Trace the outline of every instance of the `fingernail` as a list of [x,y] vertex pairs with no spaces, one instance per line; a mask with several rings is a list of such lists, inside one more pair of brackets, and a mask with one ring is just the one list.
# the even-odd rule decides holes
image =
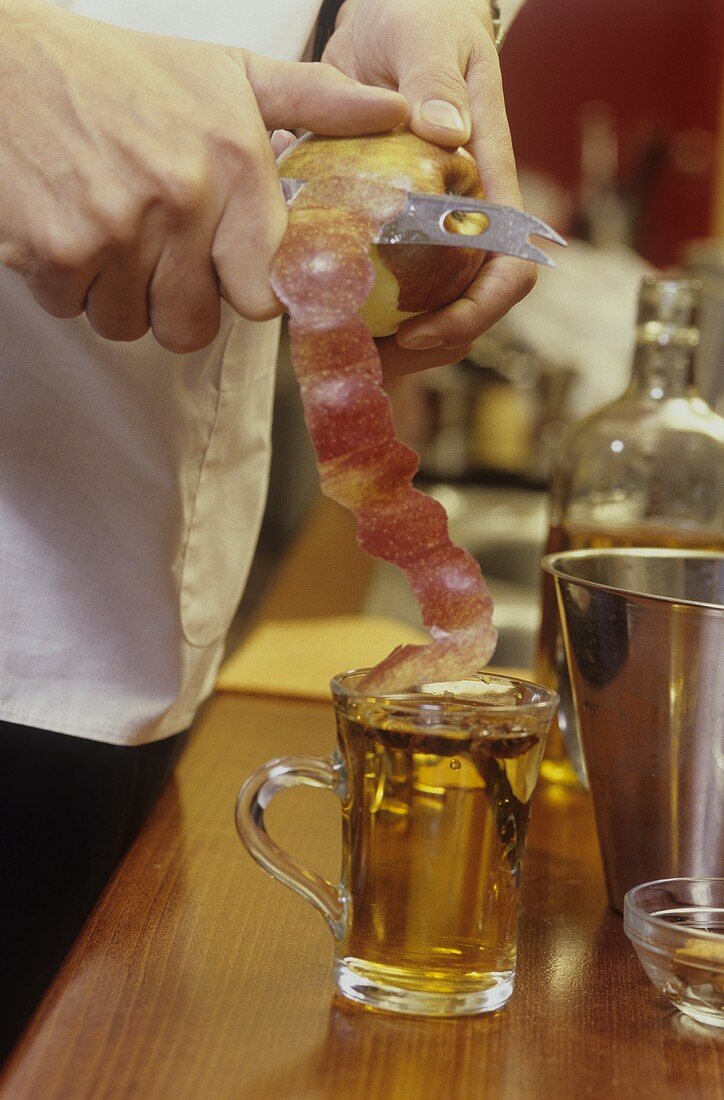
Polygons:
[[431,99],[422,104],[420,110],[421,118],[428,123],[461,133],[466,132],[466,124],[459,110],[450,102],[437,99]]
[[428,350],[442,346],[443,340],[431,335],[420,334],[416,336],[406,337],[398,340],[400,346],[415,350]]
[[295,135],[284,129],[278,129],[273,131],[270,138],[272,145],[284,149],[295,143],[296,141]]

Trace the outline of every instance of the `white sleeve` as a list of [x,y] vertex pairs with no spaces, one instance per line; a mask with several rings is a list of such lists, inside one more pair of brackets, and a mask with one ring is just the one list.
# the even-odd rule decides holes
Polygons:
[[501,27],[505,33],[510,27],[518,12],[522,7],[526,0],[499,0],[499,4],[501,15]]

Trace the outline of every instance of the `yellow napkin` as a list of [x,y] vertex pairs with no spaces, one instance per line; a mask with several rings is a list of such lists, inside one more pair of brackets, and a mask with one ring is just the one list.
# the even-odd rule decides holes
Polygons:
[[381,660],[397,645],[430,641],[426,634],[408,625],[384,617],[351,615],[297,620],[268,621],[258,626],[221,667],[216,685],[218,690],[325,700],[330,697],[329,683],[334,674],[351,669],[373,666]]

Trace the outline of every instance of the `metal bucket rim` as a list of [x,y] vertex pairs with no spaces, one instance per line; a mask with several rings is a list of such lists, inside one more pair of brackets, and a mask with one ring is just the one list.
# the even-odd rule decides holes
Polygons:
[[617,557],[668,558],[676,560],[705,560],[720,561],[724,566],[724,553],[717,551],[695,550],[679,550],[671,548],[622,548],[592,548],[560,552],[546,555],[541,560],[541,567],[557,579],[626,597],[636,597],[643,600],[649,600],[682,606],[724,611],[724,604],[715,602],[651,593],[574,575],[561,568],[561,563],[600,558],[604,556]]

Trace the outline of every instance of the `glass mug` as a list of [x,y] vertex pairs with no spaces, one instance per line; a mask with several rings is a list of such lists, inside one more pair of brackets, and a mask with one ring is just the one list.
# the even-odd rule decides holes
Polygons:
[[[520,875],[531,801],[557,697],[550,689],[517,679],[480,673],[458,682],[425,684],[411,693],[371,697],[356,690],[367,669],[340,674],[331,684],[339,745],[329,757],[291,756],[267,762],[246,781],[237,798],[237,830],[250,853],[262,867],[310,901],[323,914],[335,938],[334,978],[343,996],[371,1007],[420,1015],[468,1015],[501,1009],[514,991]],[[276,792],[298,784],[334,790],[343,805],[343,880],[336,886],[296,863],[269,838],[264,826],[264,811]]]

